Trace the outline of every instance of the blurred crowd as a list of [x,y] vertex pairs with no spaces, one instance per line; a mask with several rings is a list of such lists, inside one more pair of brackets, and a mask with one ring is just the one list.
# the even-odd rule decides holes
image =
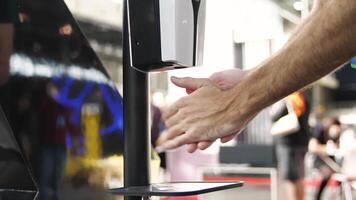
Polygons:
[[319,185],[319,188],[316,194],[316,199],[321,199],[327,185],[332,181],[336,181],[339,186],[341,186],[341,193],[345,196],[350,196],[352,200],[352,189],[356,189],[355,181],[356,179],[356,171],[354,170],[356,167],[356,134],[354,125],[346,124],[342,124],[337,117],[324,117],[326,118],[317,119],[311,128],[311,138],[308,144],[308,153],[306,157],[306,166],[310,171],[309,175],[313,177],[321,177],[321,181]]
[[325,194],[326,188],[332,182],[341,187],[340,194],[347,199],[352,199],[352,190],[355,189],[356,171],[352,169],[356,169],[356,137],[355,124],[344,124],[340,122],[339,117],[334,116],[310,115],[310,110],[308,101],[303,92],[296,92],[271,107],[271,114],[273,122],[271,132],[274,137],[274,142],[276,149],[276,155],[279,175],[289,188],[287,194],[295,199],[304,199],[306,195],[307,186],[314,186],[318,188],[313,193],[314,199],[320,200]]

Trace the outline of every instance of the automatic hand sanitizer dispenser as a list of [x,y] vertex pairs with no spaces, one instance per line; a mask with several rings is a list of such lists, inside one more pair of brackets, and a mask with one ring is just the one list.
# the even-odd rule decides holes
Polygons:
[[204,45],[205,23],[205,18],[206,0],[158,0],[152,1],[129,0],[127,5],[129,25],[128,27],[130,36],[129,40],[131,55],[130,62],[131,66],[140,71],[144,72],[157,71],[201,65]]
[[195,195],[227,189],[240,187],[244,184],[240,182],[211,183],[199,182],[160,183],[156,184],[150,182],[150,153],[151,149],[150,142],[150,117],[149,110],[150,106],[149,97],[149,72],[173,69],[194,66],[201,64],[203,51],[205,20],[205,0],[125,0],[124,10],[123,43],[123,77],[124,125],[124,187],[111,189],[111,193],[118,195],[124,195],[126,200],[148,200],[152,196],[180,196]]

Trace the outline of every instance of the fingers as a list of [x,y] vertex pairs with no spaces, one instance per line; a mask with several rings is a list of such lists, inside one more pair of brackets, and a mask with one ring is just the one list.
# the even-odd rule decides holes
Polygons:
[[[211,146],[215,141],[200,141],[202,142],[192,143],[187,145],[187,152],[192,153],[194,153],[197,149],[201,150],[205,150]],[[232,135],[231,135],[224,137],[220,139],[222,143],[225,143],[230,141],[234,139],[236,135],[234,134]]]
[[186,93],[189,94],[193,93],[195,91],[191,89],[186,89]]
[[214,142],[215,141],[203,141],[198,143],[198,147],[200,150],[204,150],[210,147]]
[[216,82],[220,82],[223,78],[223,76],[222,72],[217,72],[213,74],[209,77],[210,80],[216,83]]
[[191,143],[190,140],[189,136],[187,134],[183,134],[179,136],[178,136],[173,139],[169,140],[161,145],[155,148],[158,153],[168,150],[176,148],[185,144],[187,144]]
[[[193,78],[187,77],[185,78],[171,77],[171,80],[176,86],[181,87],[186,89],[187,94],[189,94],[202,87],[212,85],[209,79],[205,78]],[[170,107],[162,116],[163,120],[165,120],[169,118],[178,112],[179,108],[185,105],[184,102],[184,97],[171,106]]]
[[167,128],[169,128],[179,123],[179,122],[182,118],[181,115],[182,111],[179,111],[177,112],[172,116],[170,118],[166,119],[165,124]]
[[162,115],[162,119],[165,121],[177,113],[181,107],[185,105],[185,99],[184,97],[182,98],[168,108]]
[[223,137],[220,139],[221,143],[226,143],[234,139],[235,139],[236,136],[240,134],[245,130],[243,129],[241,129],[241,130],[234,134],[233,134]]
[[228,90],[232,88],[237,84],[247,75],[248,71],[244,71],[239,69],[232,69],[224,71],[223,71],[212,74],[209,78],[212,82],[214,84],[222,90]]
[[184,88],[185,88],[188,94],[189,94],[203,86],[211,85],[210,80],[206,78],[192,78],[188,77],[182,78],[174,77],[174,75],[171,79],[172,83],[179,87]]
[[221,143],[226,143],[234,139],[236,135],[237,134],[233,134],[228,136],[223,137],[220,139]]
[[195,143],[187,144],[187,152],[190,153],[194,153],[196,150],[201,149],[199,150],[204,150],[210,147],[213,143],[212,141],[204,141]]
[[159,144],[163,144],[176,137],[183,134],[185,131],[181,125],[176,125],[166,130],[162,135],[163,136],[160,136],[158,140],[159,142]]
[[[199,142],[190,144],[187,145],[187,151],[190,153],[194,153],[197,149],[201,150],[205,150],[211,146],[215,141],[203,141]],[[222,143],[224,143],[228,142],[232,140],[236,137],[236,134],[234,134],[227,136],[223,137],[220,139]]]
[[198,148],[198,144],[196,143],[190,143],[192,144],[187,144],[187,150],[186,148],[187,152],[192,153],[194,153]]

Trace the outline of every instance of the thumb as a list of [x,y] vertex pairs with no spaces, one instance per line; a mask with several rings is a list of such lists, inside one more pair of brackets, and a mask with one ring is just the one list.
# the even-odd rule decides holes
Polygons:
[[187,93],[190,93],[204,86],[206,86],[211,85],[211,81],[209,79],[205,78],[192,78],[190,77],[180,78],[172,76],[171,79],[172,83],[179,87],[184,88],[186,89]]

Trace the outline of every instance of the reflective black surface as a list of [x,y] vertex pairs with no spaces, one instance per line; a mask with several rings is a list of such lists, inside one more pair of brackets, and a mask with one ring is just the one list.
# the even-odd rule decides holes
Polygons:
[[[130,21],[127,13],[134,11],[126,8],[129,1],[124,1],[124,8],[123,39],[123,81],[124,79],[123,92],[125,93],[124,100],[124,117],[125,115],[124,124],[124,133],[125,137],[124,148],[124,187],[127,187],[147,185],[151,182],[150,171],[150,140],[149,99],[149,74],[138,71],[131,66],[130,62],[132,53],[130,49],[130,40],[129,42],[130,35],[135,35],[129,32]],[[125,196],[123,200],[141,200],[141,197],[131,197]],[[155,1],[149,0],[139,2],[144,3],[146,7],[152,4]],[[148,58],[142,57],[136,57],[137,61],[145,60]],[[138,7],[142,6],[142,4],[136,4]]]
[[[10,80],[0,88],[0,102],[5,114],[0,117],[0,169],[0,195],[23,195],[24,198],[13,196],[5,199],[33,199],[33,194],[26,193],[26,191],[37,191],[30,175],[29,171],[33,172],[34,178],[40,190],[40,199],[113,199],[106,195],[105,188],[113,184],[120,185],[122,180],[122,172],[123,130],[122,98],[98,57],[83,34],[74,18],[62,0],[18,0],[18,21],[15,25],[13,53],[10,60]],[[1,191],[8,188],[25,191],[11,193]],[[8,119],[10,127],[5,125]],[[20,144],[17,148],[15,140]]]
[[0,199],[20,199],[18,200],[26,199],[33,199],[37,193],[37,189],[31,174],[28,164],[25,162],[20,149],[15,139],[7,121],[2,110],[0,108],[0,174]]
[[1,199],[12,200],[30,200],[37,198],[38,193],[36,192],[38,191],[28,191],[10,190],[2,190],[0,194]]

